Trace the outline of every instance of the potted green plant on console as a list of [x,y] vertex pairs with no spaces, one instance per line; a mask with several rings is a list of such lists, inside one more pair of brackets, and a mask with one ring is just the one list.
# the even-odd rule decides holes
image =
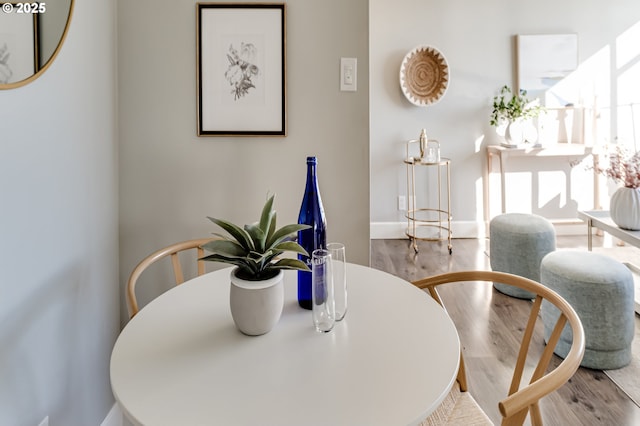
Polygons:
[[507,146],[516,146],[524,142],[534,142],[537,137],[537,133],[532,125],[528,131],[525,127],[530,119],[537,117],[544,109],[535,101],[528,99],[526,90],[521,90],[517,93],[513,93],[509,86],[505,85],[501,89],[499,94],[493,98],[492,109],[490,117],[490,125],[501,129],[504,125],[504,135]]
[[283,278],[283,271],[288,269],[309,271],[308,265],[298,259],[282,257],[286,252],[308,254],[294,239],[298,231],[309,227],[308,225],[290,224],[277,229],[276,224],[276,212],[273,208],[275,194],[266,201],[258,222],[240,227],[226,220],[208,217],[212,221],[230,235],[214,234],[220,237],[205,244],[203,248],[212,254],[203,257],[203,260],[226,263],[236,266],[231,272],[230,306],[233,319],[238,329],[243,333],[249,335],[259,335],[269,332],[278,321],[281,315],[284,301]]

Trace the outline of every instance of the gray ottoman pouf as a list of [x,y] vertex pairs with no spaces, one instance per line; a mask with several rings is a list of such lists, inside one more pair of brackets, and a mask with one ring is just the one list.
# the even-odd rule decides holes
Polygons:
[[[597,369],[615,369],[627,365],[631,360],[631,347],[634,334],[634,284],[632,274],[628,268],[614,259],[598,253],[579,251],[557,251],[546,256],[541,262],[541,283],[558,293],[574,308],[581,320],[585,333],[585,353],[581,365],[585,367]],[[547,303],[543,303],[541,311],[542,319],[545,326],[545,342],[551,332],[551,328],[559,315],[556,308]],[[558,356],[565,357],[569,351],[571,338],[569,329],[565,328],[555,351]]]
[[[556,238],[554,226],[546,219],[538,215],[519,213],[508,213],[494,217],[490,223],[490,264],[493,271],[505,272],[525,277],[540,282],[540,263],[544,256],[556,249]],[[494,287],[500,292],[518,298],[531,299],[535,296],[528,291],[500,283],[494,283]]]

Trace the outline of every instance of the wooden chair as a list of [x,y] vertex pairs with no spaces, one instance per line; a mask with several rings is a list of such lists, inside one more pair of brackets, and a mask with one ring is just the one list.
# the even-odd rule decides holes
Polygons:
[[[571,378],[579,367],[584,354],[585,340],[583,328],[579,318],[571,306],[558,294],[539,283],[523,277],[502,272],[488,271],[465,271],[446,273],[412,282],[419,288],[428,290],[431,296],[444,307],[437,290],[437,286],[457,282],[498,282],[508,284],[534,293],[536,296],[533,302],[522,302],[532,304],[528,322],[524,331],[508,395],[497,404],[502,417],[502,425],[522,425],[529,413],[532,425],[542,425],[542,419],[538,403],[541,398],[558,389]],[[464,361],[461,351],[459,371],[456,384],[442,405],[421,424],[425,425],[446,424],[492,424],[488,417],[468,392]],[[528,356],[533,357],[529,350],[535,326],[543,300],[555,306],[558,310],[558,319],[546,345],[539,358],[528,384],[520,387]],[[555,369],[547,371],[555,347],[566,324],[571,327],[573,338],[570,351]]]
[[187,250],[191,250],[195,249],[197,262],[197,275],[199,276],[205,273],[205,261],[200,260],[204,255],[204,251],[201,246],[206,243],[212,240],[212,238],[205,238],[201,239],[195,239],[176,243],[161,249],[151,254],[142,260],[133,270],[128,281],[127,288],[127,302],[130,318],[132,318],[138,313],[139,308],[135,291],[136,284],[142,273],[150,266],[156,262],[170,255],[173,268],[175,283],[177,285],[181,284],[185,281],[181,262],[180,263],[179,253]]

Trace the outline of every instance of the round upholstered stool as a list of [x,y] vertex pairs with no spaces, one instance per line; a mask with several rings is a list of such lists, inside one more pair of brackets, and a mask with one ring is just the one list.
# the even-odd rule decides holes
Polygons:
[[[508,213],[494,217],[490,223],[490,262],[492,270],[518,275],[540,282],[540,262],[544,256],[556,249],[556,238],[554,226],[546,219],[538,215],[519,213]],[[535,296],[531,292],[500,283],[494,283],[494,287],[500,292],[518,298],[531,299]]]
[[[541,262],[541,283],[560,294],[574,309],[580,318],[584,328],[586,349],[581,365],[585,367],[597,369],[615,369],[627,365],[631,360],[631,347],[634,334],[634,282],[630,270],[621,263],[607,256],[597,253],[581,251],[556,251],[546,256]],[[557,319],[558,313],[555,307],[543,303],[541,311],[543,322],[545,326],[545,342],[551,332],[551,328]],[[565,357],[570,349],[570,331],[565,327],[555,351],[558,356]]]

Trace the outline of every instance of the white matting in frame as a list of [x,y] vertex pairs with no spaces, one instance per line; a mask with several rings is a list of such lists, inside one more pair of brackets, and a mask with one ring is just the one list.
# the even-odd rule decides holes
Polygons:
[[248,3],[232,4],[197,3],[198,50],[198,136],[286,136],[285,53],[285,4]]
[[577,69],[578,63],[578,39],[577,34],[547,34],[543,35],[517,35],[517,73],[519,90],[525,90],[534,97],[540,93],[550,89],[569,74]]
[[36,14],[26,14],[0,12],[0,84],[7,84],[21,81],[33,75],[36,70]]

